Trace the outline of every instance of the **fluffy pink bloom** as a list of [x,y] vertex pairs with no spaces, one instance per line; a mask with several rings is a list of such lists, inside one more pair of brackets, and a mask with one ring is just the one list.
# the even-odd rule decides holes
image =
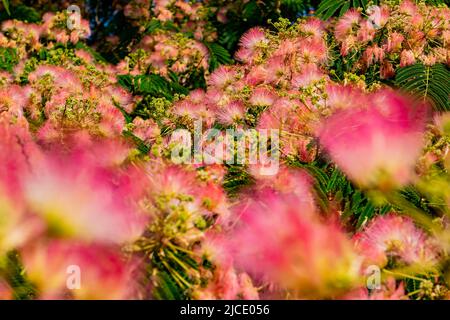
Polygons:
[[315,82],[320,80],[327,76],[318,68],[316,64],[307,64],[305,65],[304,65],[301,72],[297,74],[292,77],[292,85],[294,89],[297,89],[309,86]]
[[311,35],[315,38],[320,38],[323,36],[324,30],[324,25],[323,21],[317,18],[313,17],[304,22],[300,27],[303,32],[306,33],[307,36]]
[[364,20],[361,24],[361,25],[357,33],[357,38],[359,42],[367,42],[373,40],[375,35],[376,30],[372,23],[368,20]]
[[244,104],[240,101],[234,101],[230,103],[220,108],[219,108],[217,116],[218,121],[223,124],[227,125],[231,125],[243,120],[243,119],[245,115],[245,108]]
[[323,63],[327,61],[328,53],[328,49],[326,44],[323,39],[319,38],[312,38],[310,39],[301,39],[299,40],[297,52],[300,58],[300,63],[304,64],[319,63]]
[[419,105],[410,99],[392,92],[384,90],[372,95],[366,100],[350,108],[338,111],[324,122],[319,134],[320,141],[331,157],[351,179],[363,186],[370,186],[389,187],[405,185],[413,179],[415,165],[423,144],[423,135],[427,109],[423,105]]
[[353,286],[354,281],[358,278],[359,264],[359,259],[353,251],[351,244],[344,234],[335,225],[322,223],[316,213],[311,208],[309,201],[298,196],[282,195],[276,195],[271,192],[264,192],[247,203],[243,203],[236,211],[240,219],[240,224],[230,237],[231,250],[234,254],[237,264],[253,274],[292,290],[295,297],[324,298],[333,296],[339,292]]
[[408,265],[416,264],[422,267],[430,266],[437,261],[437,253],[436,248],[426,234],[415,226],[413,222],[410,218],[388,214],[389,215],[376,217],[365,229],[354,236],[355,245],[357,249],[365,258],[365,265],[375,264],[384,267],[390,261]]
[[405,67],[414,64],[416,61],[416,59],[413,51],[411,50],[404,50],[401,52],[400,59],[400,67]]
[[39,79],[46,75],[49,75],[53,81],[53,84],[59,89],[63,89],[69,92],[83,92],[83,90],[81,82],[74,72],[68,70],[62,67],[53,66],[49,65],[41,65],[36,68],[36,70],[29,74],[28,78],[31,83],[35,82]]
[[[390,16],[390,10],[388,6],[384,5],[380,6],[374,10],[370,10],[372,11],[367,13],[369,13],[368,20],[372,23],[373,23],[375,27],[379,28],[385,26]],[[377,9],[380,8],[379,10]]]
[[372,65],[374,63],[378,63],[384,60],[385,54],[384,50],[378,46],[377,45],[373,45],[368,47],[367,48],[364,52],[363,56],[363,60],[366,66],[368,67]]
[[120,253],[120,249],[96,244],[85,244],[76,242],[51,240],[47,243],[37,243],[21,251],[27,276],[37,288],[40,299],[59,299],[63,298],[88,299],[96,300],[101,299],[111,300],[131,298],[132,293],[137,282],[132,273],[136,267],[135,263],[126,260]]
[[353,50],[357,47],[357,40],[355,36],[350,35],[343,40],[340,52],[342,56],[346,56]]
[[209,79],[208,84],[213,87],[221,88],[221,89],[225,88],[231,84],[235,81],[236,81],[236,76],[237,76],[236,72],[233,68],[225,66],[221,66],[216,70],[212,73]]
[[275,56],[268,59],[265,67],[266,71],[266,83],[269,83],[278,84],[281,79],[289,75],[290,73],[289,67],[285,62],[285,58],[282,56]]
[[123,88],[119,86],[109,86],[105,88],[105,93],[103,94],[107,94],[111,96],[111,100],[118,105],[124,109],[128,113],[132,112],[133,106],[134,108],[134,103],[133,96],[127,91]]
[[277,95],[270,90],[270,89],[263,87],[257,87],[253,92],[250,98],[249,102],[254,106],[271,106],[274,102],[276,99]]
[[257,47],[259,45],[267,42],[267,40],[265,36],[265,33],[263,29],[258,27],[254,27],[249,30],[244,34],[240,40],[240,44],[243,48],[248,49],[252,51],[254,51]]
[[413,16],[417,11],[417,6],[410,0],[403,0],[399,7],[400,12]]
[[136,117],[133,121],[133,131],[132,129],[133,134],[139,138],[143,141],[147,143],[153,141],[159,136],[160,136],[160,130],[158,126],[154,120],[150,119],[143,120],[142,118],[138,117]]
[[405,39],[403,35],[397,32],[392,32],[389,36],[387,40],[386,47],[387,52],[395,52],[399,51],[402,47],[402,44],[404,40]]
[[355,9],[351,9],[345,13],[338,21],[335,28],[335,35],[338,40],[343,41],[348,34],[352,31],[353,27],[359,25],[359,24],[361,17],[360,13],[356,10]]
[[349,85],[344,85],[330,84],[326,86],[326,95],[327,93],[326,106],[329,108],[337,110],[351,108],[358,105],[363,105],[367,104],[367,97],[363,91],[357,87]]
[[271,190],[278,193],[294,195],[298,196],[301,199],[304,211],[309,212],[314,212],[316,205],[312,191],[312,179],[306,171],[299,169],[295,169],[284,166],[281,166],[276,176],[268,176],[260,175],[258,168],[259,164],[250,166],[249,171],[256,180],[257,182],[255,186],[252,190],[253,193],[256,189],[259,192],[266,190]]

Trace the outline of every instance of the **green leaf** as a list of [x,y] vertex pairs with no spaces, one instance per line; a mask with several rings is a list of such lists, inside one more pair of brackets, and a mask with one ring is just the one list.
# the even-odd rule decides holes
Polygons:
[[8,48],[0,47],[0,70],[5,70],[11,72],[12,72],[14,66],[18,64],[19,60],[16,49],[14,48]]
[[205,43],[205,44],[208,48],[210,53],[209,64],[209,68],[211,72],[213,71],[221,65],[224,64],[231,64],[233,61],[230,54],[225,48],[220,45],[216,43]]
[[430,101],[437,110],[442,111],[450,111],[450,105],[449,101],[450,91],[450,72],[446,66],[442,64],[436,64],[432,66],[427,66],[419,63],[403,68],[399,68],[396,75],[395,84],[404,90],[412,93],[421,99]]
[[4,6],[6,11],[7,11],[8,15],[11,15],[9,4],[9,0],[2,0]]
[[156,74],[150,74],[146,75],[139,75],[135,76],[129,75],[118,75],[118,83],[129,91],[135,94],[143,95],[147,95],[155,97],[163,97],[169,100],[173,99],[175,94],[188,94],[189,90],[182,86],[178,83],[164,78]]
[[[318,9],[316,13],[321,19],[326,20],[334,16],[338,16],[339,17],[346,13],[350,8],[362,8],[364,12],[367,8],[368,1],[366,0],[324,0],[319,3]],[[375,5],[380,2],[377,0],[372,0],[371,3]]]

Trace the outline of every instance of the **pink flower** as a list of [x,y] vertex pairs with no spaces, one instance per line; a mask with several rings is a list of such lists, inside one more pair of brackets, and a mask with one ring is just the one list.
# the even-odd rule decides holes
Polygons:
[[404,50],[401,52],[400,59],[400,67],[405,67],[414,64],[416,61],[414,53],[412,50]]
[[235,81],[236,81],[236,77],[237,75],[235,70],[230,67],[225,66],[221,66],[211,74],[208,84],[213,87],[224,89]]
[[258,45],[260,45],[266,43],[267,41],[264,30],[263,29],[258,27],[255,27],[250,29],[241,37],[240,44],[243,48],[250,50],[254,52]]
[[133,134],[139,138],[146,143],[148,143],[155,140],[156,138],[160,136],[160,130],[156,122],[151,119],[144,120],[140,117],[136,117],[133,121]]
[[363,186],[369,187],[376,185],[382,188],[388,188],[396,186],[402,186],[408,183],[413,179],[415,165],[423,144],[423,135],[427,109],[423,104],[419,105],[410,99],[390,91],[384,90],[372,95],[366,100],[357,103],[352,107],[339,111],[324,121],[319,133],[320,142],[331,157],[351,179]]
[[403,35],[397,32],[392,32],[389,36],[387,40],[386,48],[387,52],[395,52],[399,51],[402,47],[402,44],[404,40],[405,39]]
[[12,300],[13,298],[13,292],[9,285],[2,279],[0,277],[0,301],[3,300]]
[[270,89],[263,87],[257,87],[253,92],[250,98],[249,102],[254,106],[271,106],[274,102],[276,99],[277,95],[270,90]]
[[322,38],[324,31],[324,23],[320,19],[313,17],[304,22],[300,27],[303,32],[306,33],[307,36],[312,35],[314,39],[315,38]]
[[285,64],[285,60],[283,56],[276,56],[269,58],[266,63],[266,83],[269,83],[278,84],[280,80],[284,77],[288,76],[290,73],[289,67]]
[[76,242],[51,240],[47,243],[40,242],[21,251],[24,265],[26,269],[27,276],[37,288],[40,299],[59,299],[63,298],[88,299],[96,300],[100,299],[111,300],[131,298],[137,282],[133,274],[137,264],[125,259],[120,253],[120,249],[91,243],[87,244]]
[[376,217],[365,229],[354,236],[354,240],[356,248],[365,258],[365,265],[375,264],[381,267],[385,267],[390,260],[401,265],[404,264],[409,265],[416,264],[421,267],[425,267],[430,266],[437,262],[437,252],[429,237],[421,230],[416,227],[411,219],[406,217],[397,216],[393,214],[387,214],[389,215]]
[[368,104],[367,97],[363,91],[357,87],[349,85],[345,85],[329,84],[326,88],[327,97],[326,102],[327,107],[335,110],[351,108],[358,105],[363,105]]
[[245,108],[244,104],[240,101],[234,101],[220,108],[219,108],[217,116],[218,121],[223,124],[226,125],[230,125],[235,124],[244,119],[245,113]]
[[351,9],[345,13],[338,21],[335,28],[335,35],[338,40],[343,41],[349,34],[352,31],[353,27],[359,25],[359,24],[361,17],[360,13],[356,10],[355,9]]
[[298,89],[301,88],[306,87],[326,77],[324,73],[318,68],[316,64],[305,64],[303,67],[301,72],[297,74],[292,77],[292,85],[294,89]]
[[353,251],[351,244],[344,234],[335,225],[322,223],[316,213],[312,211],[308,200],[287,194],[283,195],[277,195],[272,192],[264,192],[238,207],[236,212],[240,218],[240,224],[229,236],[230,249],[234,256],[237,264],[256,276],[262,276],[264,280],[274,282],[285,288],[293,290],[294,297],[321,298],[331,297],[343,290],[350,289],[358,278],[359,266],[359,259]]
[[375,35],[376,30],[371,22],[367,20],[364,20],[364,22],[361,22],[361,26],[357,33],[357,38],[359,42],[367,42],[373,40]]
[[374,63],[378,63],[384,60],[385,54],[384,50],[376,45],[372,45],[374,46],[367,47],[363,55],[363,60],[368,68],[370,66]]

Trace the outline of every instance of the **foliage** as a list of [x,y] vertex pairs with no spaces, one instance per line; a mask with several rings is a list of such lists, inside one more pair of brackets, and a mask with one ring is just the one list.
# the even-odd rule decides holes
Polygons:
[[436,109],[442,111],[450,111],[449,97],[450,95],[450,87],[446,84],[450,83],[450,71],[444,64],[436,64],[432,66],[428,66],[421,64],[416,64],[414,65],[398,69],[395,81],[397,86],[407,91],[417,94],[422,99],[428,98],[432,100]]

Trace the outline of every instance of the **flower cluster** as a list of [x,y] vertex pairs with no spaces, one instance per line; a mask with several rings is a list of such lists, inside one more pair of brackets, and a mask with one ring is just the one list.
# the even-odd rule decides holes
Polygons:
[[379,66],[380,77],[384,79],[394,77],[397,66],[404,67],[419,62],[429,66],[437,63],[450,64],[450,50],[448,46],[450,33],[449,26],[450,10],[446,7],[437,7],[427,6],[422,3],[417,4],[410,0],[406,0],[395,6],[384,5],[373,10],[369,16],[365,17],[356,9],[348,10],[334,25],[334,34],[335,40],[339,46],[342,57],[348,57],[359,53],[360,59],[354,64],[353,71],[364,72],[373,65]]

